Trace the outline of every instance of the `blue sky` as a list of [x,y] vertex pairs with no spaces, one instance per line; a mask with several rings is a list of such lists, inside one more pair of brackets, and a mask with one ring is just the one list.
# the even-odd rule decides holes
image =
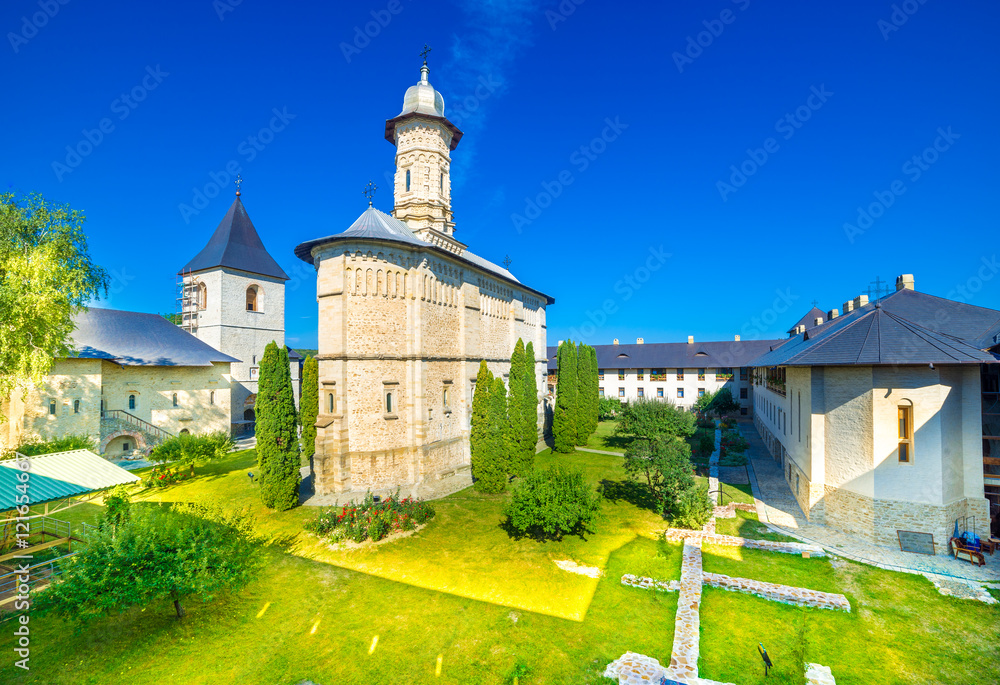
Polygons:
[[[666,341],[780,336],[812,303],[828,310],[863,292],[873,280],[913,272],[917,289],[999,309],[996,190],[1000,176],[997,118],[1000,45],[990,33],[1000,20],[997,3],[927,1],[769,4],[755,0],[649,3],[590,0],[482,2],[263,3],[258,0],[148,3],[10,0],[0,11],[0,63],[6,83],[0,141],[0,184],[18,192],[36,191],[86,212],[93,256],[113,274],[112,294],[101,306],[159,312],[174,310],[174,275],[205,243],[233,200],[227,165],[242,171],[244,204],[269,250],[290,276],[285,319],[289,344],[311,348],[316,342],[315,276],[291,251],[298,242],[342,231],[366,208],[362,187],[371,177],[381,186],[375,205],[389,212],[393,147],[383,139],[384,121],[399,112],[405,88],[417,81],[422,45],[430,44],[431,83],[445,95],[446,113],[467,133],[453,155],[453,200],[457,237],[479,254],[500,263],[509,254],[515,276],[557,299],[548,316],[549,339]],[[213,196],[213,177],[225,183],[220,194]]]

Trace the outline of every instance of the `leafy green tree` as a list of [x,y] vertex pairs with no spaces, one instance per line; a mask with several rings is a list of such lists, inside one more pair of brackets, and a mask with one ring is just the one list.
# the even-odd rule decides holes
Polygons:
[[310,458],[315,454],[316,428],[316,423],[319,411],[318,372],[318,361],[312,356],[307,356],[303,365],[302,389],[300,400],[300,409],[302,456]]
[[33,456],[58,452],[82,449],[93,451],[97,450],[97,440],[92,436],[71,434],[47,441],[24,443],[15,450],[26,456]]
[[637,439],[630,443],[625,453],[624,468],[631,478],[635,480],[643,479],[658,503],[658,508],[665,518],[671,516],[681,495],[695,485],[693,469],[690,459],[690,447],[685,440],[672,436],[662,436],[651,440]]
[[522,534],[527,534],[537,538],[560,538],[565,534],[578,533],[582,535],[597,517],[601,507],[601,498],[586,481],[581,471],[554,467],[544,471],[534,471],[526,477],[518,481],[504,510],[509,528]]
[[686,438],[695,432],[695,418],[693,414],[671,403],[653,399],[640,399],[623,406],[615,434],[621,437],[651,441],[666,437]]
[[578,387],[577,378],[578,370],[576,345],[571,341],[564,341],[559,347],[557,355],[558,363],[556,398],[553,421],[554,452],[569,453],[574,451],[577,435],[578,397]]
[[491,493],[502,492],[506,482],[506,470],[502,462],[502,456],[505,439],[504,423],[497,423],[497,403],[506,407],[506,394],[500,381],[500,396],[495,398],[496,380],[488,368],[485,361],[481,361],[473,397],[470,441],[472,474],[476,491]]
[[693,410],[698,413],[703,415],[708,413],[711,409],[711,406],[719,390],[715,392],[707,392],[696,399],[693,405]]
[[105,510],[99,523],[99,527],[110,527],[113,536],[121,526],[128,522],[130,516],[131,498],[129,487],[123,483],[111,489],[104,495],[103,499]]
[[713,394],[712,400],[707,409],[719,416],[729,413],[739,412],[740,408],[739,402],[735,400],[729,388],[721,388]]
[[229,513],[192,504],[176,503],[171,508],[156,506],[132,506],[128,517],[114,531],[111,526],[102,526],[73,558],[57,581],[40,593],[32,608],[39,615],[53,613],[84,625],[99,617],[119,614],[134,606],[147,606],[155,602],[172,601],[177,618],[184,616],[182,601],[193,596],[209,602],[217,592],[240,589],[255,578],[264,560],[262,555],[263,539],[254,532],[254,522],[246,512]]
[[256,408],[257,466],[260,479],[260,491],[263,504],[269,508],[281,511],[295,507],[298,503],[298,491],[301,480],[299,446],[296,424],[297,419],[292,388],[287,350],[273,341],[266,346],[261,360]]
[[598,421],[604,421],[617,419],[620,413],[625,405],[617,398],[611,397],[599,398],[598,409]]
[[537,372],[533,343],[529,341],[525,348],[525,375],[523,387],[523,410],[524,417],[523,426],[526,449],[524,461],[522,465],[522,472],[529,473],[534,467],[535,451],[538,440],[538,397]]
[[83,229],[84,215],[68,206],[49,203],[36,193],[20,199],[10,192],[0,194],[0,399],[6,398],[16,389],[25,390],[30,383],[40,383],[52,366],[54,358],[67,356],[70,350],[73,315],[85,309],[88,302],[107,292],[108,273],[92,261]]

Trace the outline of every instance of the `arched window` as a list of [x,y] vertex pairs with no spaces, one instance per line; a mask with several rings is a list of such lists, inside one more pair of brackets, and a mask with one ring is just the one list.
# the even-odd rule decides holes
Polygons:
[[199,283],[198,288],[198,307],[203,310],[207,308],[207,287],[205,283]]
[[246,293],[246,310],[253,312],[260,311],[259,292],[259,288],[255,285],[248,287]]
[[74,400],[74,406],[73,404],[74,410],[74,414],[79,414],[80,410],[80,400]]
[[407,168],[405,176],[405,190],[410,192],[411,182],[411,172]]
[[389,414],[393,413],[393,392],[387,392],[385,396],[385,413]]
[[178,402],[178,397],[177,393],[173,393],[172,396],[172,406],[177,407],[179,403]]
[[215,391],[210,391],[210,404],[213,405],[215,404]]
[[336,400],[335,395],[332,391],[328,395],[328,413],[332,414],[335,413],[336,407]]
[[57,404],[55,399],[51,399],[49,402],[49,415],[55,415],[56,413],[56,408]]
[[908,463],[912,462],[913,456],[913,406],[911,401],[904,400],[897,406],[898,428],[898,461],[902,463]]
[[137,403],[136,395],[130,393],[128,401],[128,406],[130,410],[136,410],[136,401]]
[[182,435],[188,435],[190,434],[190,430],[186,428],[185,428],[180,431],[181,436]]

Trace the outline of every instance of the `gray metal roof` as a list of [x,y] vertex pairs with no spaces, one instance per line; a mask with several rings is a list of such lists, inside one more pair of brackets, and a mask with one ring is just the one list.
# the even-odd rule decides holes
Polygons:
[[222,353],[170,322],[160,315],[95,308],[91,308],[74,316],[75,329],[72,334],[74,358],[88,358],[105,359],[126,366],[209,366],[214,362],[236,362],[240,360]]
[[895,309],[906,309],[911,313],[928,313],[920,306],[911,306],[920,302],[927,304],[927,299],[902,296],[897,303],[906,301],[907,307],[889,307],[891,296],[879,302],[869,304],[845,316],[815,327],[793,338],[780,347],[754,360],[753,366],[897,365],[920,364],[976,364],[997,362],[996,357],[953,335],[923,326],[896,313]]
[[[30,505],[75,496],[121,484],[139,481],[139,477],[87,450],[73,450],[29,457],[30,465],[27,493]],[[17,477],[21,470],[13,459],[0,462],[0,486],[0,511],[12,510],[16,505],[15,497],[20,494],[16,487],[20,482]]]
[[[750,365],[754,359],[769,351],[772,346],[781,344],[785,340],[750,340],[746,341],[718,341],[687,343],[663,343],[600,345],[593,346],[597,354],[599,369],[649,369],[660,368],[669,370],[679,368],[691,369],[704,368],[735,368]],[[557,369],[557,346],[549,346],[547,350],[550,372]]]
[[288,281],[288,276],[266,250],[241,201],[238,194],[234,201],[207,244],[181,271],[196,272],[219,267],[226,267]]
[[341,233],[300,243],[294,250],[296,256],[309,264],[313,264],[312,249],[323,244],[351,239],[380,241],[400,243],[438,252],[491,273],[537,295],[552,304],[554,299],[540,292],[523,285],[516,277],[507,270],[467,250],[459,254],[454,253],[422,240],[416,236],[406,223],[373,207],[369,206],[348,229]]

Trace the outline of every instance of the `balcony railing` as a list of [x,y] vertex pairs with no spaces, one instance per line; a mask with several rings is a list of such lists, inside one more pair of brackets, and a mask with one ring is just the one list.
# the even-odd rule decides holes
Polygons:
[[772,380],[767,380],[766,385],[767,389],[783,397],[786,396],[786,392],[785,383],[780,381]]

